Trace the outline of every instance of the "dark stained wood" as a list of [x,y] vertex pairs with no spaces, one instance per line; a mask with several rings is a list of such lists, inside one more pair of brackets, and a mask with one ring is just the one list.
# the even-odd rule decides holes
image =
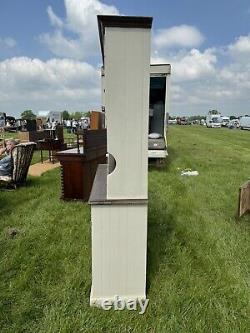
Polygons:
[[56,134],[56,138],[61,141],[63,142],[64,140],[63,126],[59,125],[58,125],[55,130]]
[[107,147],[107,133],[106,129],[101,129],[99,130],[86,130],[84,133],[83,139],[84,145],[84,151],[87,155],[92,152],[92,153],[95,151],[99,151],[99,150]]
[[245,213],[250,212],[250,181],[248,181],[242,185],[239,190],[239,201],[238,216],[239,218],[243,216]]
[[44,132],[43,130],[41,131],[34,131],[18,132],[18,138],[21,142],[25,141],[30,142],[38,142],[36,141],[44,139]]
[[91,192],[89,200],[90,205],[107,205],[114,204],[121,205],[126,204],[124,205],[132,204],[130,205],[141,204],[145,204],[149,201],[146,199],[114,199],[116,200],[111,199],[107,199],[107,185],[108,165],[106,164],[100,164],[98,167]]
[[63,130],[63,126],[59,125],[54,129],[46,129],[42,131],[43,135],[43,139],[37,141],[37,149],[40,149],[41,155],[41,161],[43,164],[43,151],[49,151],[49,160],[54,163],[55,159],[55,155],[57,151],[59,151],[63,150],[67,148],[67,146],[64,142]]
[[104,113],[102,112],[95,111],[91,111],[90,118],[90,128],[91,130],[95,130],[102,129],[104,124]]
[[65,200],[77,200],[88,201],[98,165],[106,162],[107,145],[106,142],[106,130],[99,130],[95,131],[87,130],[83,132],[84,140],[84,147],[77,148],[61,151],[56,154],[57,159],[60,161],[61,167],[61,181],[62,189],[61,198]]
[[57,139],[62,142],[64,141],[63,130],[63,126],[58,125],[56,129],[52,130],[52,129],[39,130],[35,131],[22,131],[18,132],[18,138],[20,141],[37,142],[39,141],[37,140],[56,139]]
[[108,165],[106,164],[100,164],[97,170],[92,189],[91,194],[89,199],[89,203],[93,204],[106,201],[107,197],[107,181],[108,169]]
[[41,155],[41,163],[43,163],[43,151],[48,151],[49,153],[49,158],[50,162],[54,162],[56,152],[61,150],[66,149],[66,144],[64,144],[61,140],[53,139],[45,139],[43,140],[38,140],[37,145],[37,149],[40,149]]

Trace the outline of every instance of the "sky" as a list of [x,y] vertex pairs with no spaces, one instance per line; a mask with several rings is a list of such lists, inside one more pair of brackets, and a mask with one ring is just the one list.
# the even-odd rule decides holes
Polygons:
[[25,109],[32,109],[35,113],[40,110],[56,110],[81,111],[98,110],[101,106],[100,67],[102,63],[96,15],[120,15],[153,16],[151,36],[151,63],[170,63],[172,68],[170,94],[170,114],[187,116],[196,115],[205,115],[211,109],[217,109],[224,115],[239,115],[250,114],[250,0],[212,0],[208,1],[196,0],[108,0],[104,1],[94,0],[0,0],[0,111],[18,117]]

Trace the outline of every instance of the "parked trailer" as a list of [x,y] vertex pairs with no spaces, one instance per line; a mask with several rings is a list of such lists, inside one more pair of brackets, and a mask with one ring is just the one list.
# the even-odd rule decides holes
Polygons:
[[17,131],[16,121],[15,117],[10,116],[6,116],[5,119],[5,125],[4,130],[9,132],[13,132]]
[[221,115],[218,111],[214,110],[210,110],[212,111],[209,111],[207,116],[206,119],[206,124],[208,128],[221,128]]
[[240,127],[243,131],[243,129],[250,130],[250,116],[244,116],[240,118]]
[[157,65],[150,65],[150,91],[149,96],[150,100],[149,117],[149,127],[148,150],[148,158],[159,159],[166,158],[167,154],[167,140],[166,136],[168,119],[169,107],[169,82],[171,71],[171,65],[167,64],[161,64]]
[[221,119],[221,126],[223,127],[227,127],[229,125],[230,119],[228,116],[222,116]]
[[52,111],[46,110],[48,111],[38,111],[38,115],[37,118],[46,118],[51,124],[54,121],[56,121],[61,124],[62,122],[62,112],[56,111]]

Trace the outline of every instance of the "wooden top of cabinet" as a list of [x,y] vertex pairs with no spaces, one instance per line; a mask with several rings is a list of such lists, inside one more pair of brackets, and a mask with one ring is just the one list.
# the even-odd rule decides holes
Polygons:
[[92,189],[89,200],[89,204],[94,205],[109,205],[113,204],[120,205],[128,205],[143,204],[147,204],[149,200],[145,199],[107,199],[107,185],[108,165],[106,164],[100,164],[98,167],[95,177]]

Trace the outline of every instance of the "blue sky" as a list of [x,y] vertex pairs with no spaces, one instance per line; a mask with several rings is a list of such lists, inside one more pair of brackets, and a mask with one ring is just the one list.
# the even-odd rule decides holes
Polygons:
[[209,109],[217,107],[224,115],[249,113],[250,88],[250,2],[245,0],[218,1],[184,0],[167,1],[159,0],[118,1],[78,0],[24,0],[1,0],[0,5],[0,111],[17,116],[28,107],[35,111],[53,109],[74,111],[100,108],[100,89],[99,68],[101,60],[96,20],[96,14],[114,14],[148,16],[153,16],[151,63],[166,62],[172,64],[171,93],[171,113],[177,115],[206,114]]

